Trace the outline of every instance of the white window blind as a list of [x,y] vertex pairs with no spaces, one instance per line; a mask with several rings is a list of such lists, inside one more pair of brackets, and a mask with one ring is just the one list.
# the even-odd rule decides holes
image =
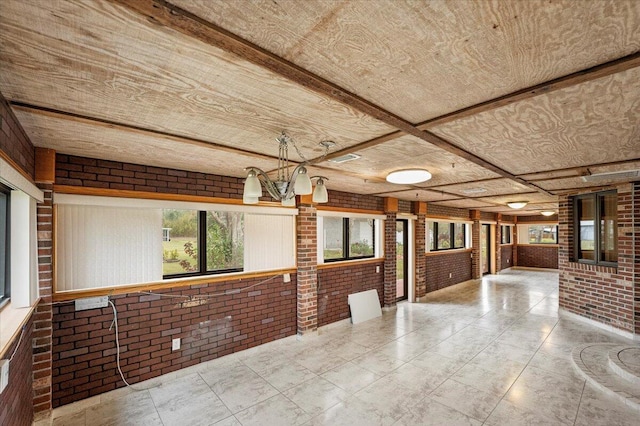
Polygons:
[[244,257],[244,271],[252,271],[286,268],[295,266],[295,216],[245,214],[244,221],[245,230]]
[[162,280],[162,211],[158,209],[143,209],[116,207],[59,204],[57,214],[57,238],[56,242],[57,290],[61,291],[114,286]]

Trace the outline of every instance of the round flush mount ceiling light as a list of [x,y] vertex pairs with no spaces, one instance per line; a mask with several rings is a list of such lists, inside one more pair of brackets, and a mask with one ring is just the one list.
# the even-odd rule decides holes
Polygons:
[[540,213],[544,216],[548,216],[546,217],[553,216],[555,213],[555,211],[542,211]]
[[426,170],[422,169],[406,169],[392,172],[387,175],[386,180],[391,183],[398,184],[414,184],[423,182],[428,181],[432,177],[431,173]]
[[528,201],[512,201],[514,202],[509,202],[507,203],[508,207],[512,208],[513,209],[520,209],[524,207],[528,204]]

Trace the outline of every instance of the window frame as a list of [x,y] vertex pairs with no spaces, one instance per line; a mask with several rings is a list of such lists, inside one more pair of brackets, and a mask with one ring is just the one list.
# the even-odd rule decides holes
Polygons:
[[[578,195],[574,196],[572,201],[573,211],[573,240],[572,257],[574,262],[593,265],[609,267],[618,267],[618,262],[605,261],[601,260],[601,252],[600,248],[601,238],[601,226],[602,212],[600,206],[600,199],[607,195],[616,195],[616,211],[618,201],[617,190],[607,190],[591,193]],[[580,229],[579,200],[592,199],[594,203],[594,224],[593,228],[594,236],[594,260],[580,258]],[[615,240],[616,252],[618,252],[618,245],[619,235]],[[616,213],[616,228],[618,224],[618,218]]]
[[197,270],[183,273],[167,274],[162,274],[162,279],[165,280],[179,278],[222,274],[240,272],[244,272],[244,264],[242,268],[229,268],[212,270],[208,270],[207,265],[207,213],[210,211],[217,211],[215,210],[197,210],[197,251],[198,255],[197,264]]
[[[462,250],[467,248],[467,227],[465,222],[460,222],[445,220],[439,220],[436,219],[427,221],[430,223],[426,226],[427,231],[426,242],[429,252],[453,250]],[[446,248],[438,248],[438,223],[447,223],[449,227],[449,237],[450,247]],[[462,225],[463,231],[462,246],[455,246],[455,225]],[[433,246],[430,245],[431,241],[429,235],[430,225],[433,225]]]
[[9,303],[11,298],[11,270],[10,266],[11,262],[11,219],[11,189],[0,183],[0,192],[3,196],[5,201],[4,201],[0,215],[4,216],[5,228],[4,230],[5,240],[3,245],[0,249],[0,262],[3,262],[4,275],[0,284],[0,309]]
[[[327,263],[351,260],[356,260],[374,258],[376,251],[376,221],[374,218],[366,219],[372,221],[372,255],[356,256],[350,256],[350,230],[349,223],[351,219],[361,219],[358,217],[341,217],[342,221],[342,234],[343,238],[342,243],[343,257],[327,259],[323,256],[323,262]],[[324,246],[323,251],[324,253]]]
[[500,225],[501,227],[501,240],[500,244],[503,245],[508,245],[512,244],[512,225]]

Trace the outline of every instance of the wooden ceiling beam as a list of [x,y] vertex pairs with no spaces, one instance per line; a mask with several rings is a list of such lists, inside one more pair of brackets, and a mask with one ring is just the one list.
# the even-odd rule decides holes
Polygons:
[[[617,166],[640,162],[640,158],[635,158],[633,159],[623,160],[612,162],[600,163],[583,166],[578,166],[537,172],[522,174],[518,176],[529,181],[540,181],[562,179],[585,176],[590,174],[588,169],[598,167]],[[544,175],[542,176],[552,173],[564,172],[574,171],[577,173],[572,175],[544,178],[537,178],[534,176]]]
[[245,155],[264,160],[276,160],[277,162],[278,157],[273,156],[219,144],[203,140],[150,129],[103,119],[91,117],[69,112],[61,111],[50,108],[25,103],[16,101],[8,101],[12,108],[30,113],[37,114],[43,116],[66,120],[106,128],[110,128],[173,141],[232,153]]
[[[342,103],[406,133],[416,137],[509,179],[513,180],[545,194],[550,194],[543,189],[522,179],[430,132],[420,129],[413,124],[349,91],[278,56],[190,12],[164,0],[111,0],[111,1],[145,17],[152,23],[163,26],[236,55],[240,58],[269,70],[295,83]],[[366,142],[362,146],[372,146],[392,139],[391,135],[398,137],[402,133],[395,132]],[[351,152],[363,148],[352,147]]]

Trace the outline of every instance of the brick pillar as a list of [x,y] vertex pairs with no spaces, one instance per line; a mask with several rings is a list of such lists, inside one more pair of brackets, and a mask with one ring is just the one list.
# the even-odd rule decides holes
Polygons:
[[394,307],[396,304],[396,263],[397,259],[396,246],[396,221],[398,210],[398,200],[394,198],[384,198],[384,206],[386,215],[385,226],[385,250],[384,273],[384,307]]
[[413,213],[417,215],[417,219],[415,222],[415,285],[416,289],[415,294],[416,299],[417,299],[426,295],[426,259],[425,255],[426,247],[426,203],[417,201],[413,203]]
[[41,299],[34,314],[34,326],[32,346],[33,350],[33,403],[36,419],[48,416],[51,409],[52,393],[52,297],[52,287],[53,277],[52,262],[53,250],[52,245],[53,215],[53,183],[39,183],[38,187],[44,192],[44,202],[37,205],[37,224],[39,279],[39,295]]
[[304,197],[300,197],[298,208],[299,212],[297,219],[297,331],[299,335],[317,330],[318,319],[317,298],[317,214],[316,209],[311,202]]
[[634,275],[634,332],[637,339],[640,335],[640,182],[636,182],[632,184],[632,228],[634,236],[632,246],[633,253]]
[[501,251],[502,253],[501,246],[501,242],[502,240],[501,235],[502,229],[501,225],[502,219],[502,214],[498,213],[496,215],[496,219],[497,225],[496,223],[495,240],[496,238],[495,245],[496,249],[495,250],[495,270],[497,274],[502,268]]
[[518,237],[517,216],[514,216],[513,219],[514,224],[513,226],[512,239],[513,237],[512,244],[512,267],[518,265]]
[[482,277],[481,267],[480,262],[480,235],[481,231],[480,218],[480,211],[476,210],[470,210],[470,216],[473,221],[472,230],[472,279],[478,279]]

